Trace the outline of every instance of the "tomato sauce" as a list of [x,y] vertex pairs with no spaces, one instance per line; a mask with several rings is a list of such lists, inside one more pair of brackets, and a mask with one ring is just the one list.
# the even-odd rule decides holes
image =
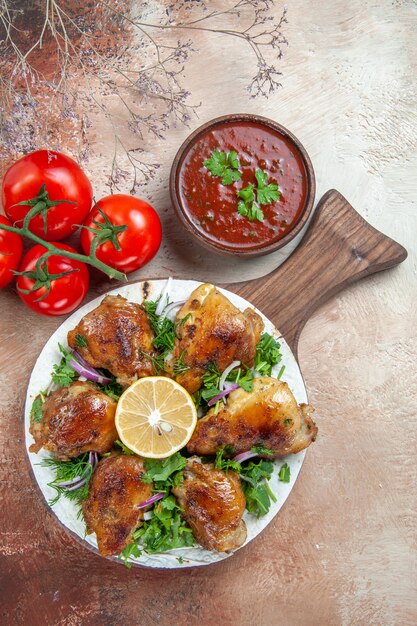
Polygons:
[[[188,218],[203,235],[214,243],[221,244],[228,248],[254,248],[277,241],[286,235],[297,222],[306,200],[307,190],[307,177],[304,162],[295,145],[283,135],[263,124],[246,121],[220,123],[200,135],[185,156],[180,172],[179,181],[179,191],[184,211]],[[268,183],[277,183],[280,191],[280,199],[268,205],[262,205],[264,221],[251,221],[245,216],[240,215],[237,210],[237,192],[251,183],[256,186],[255,172],[258,168],[264,170],[268,176]],[[203,165],[204,160],[210,157],[214,149],[223,152],[236,151],[241,164],[242,179],[228,186],[222,185],[220,177],[214,176]]]

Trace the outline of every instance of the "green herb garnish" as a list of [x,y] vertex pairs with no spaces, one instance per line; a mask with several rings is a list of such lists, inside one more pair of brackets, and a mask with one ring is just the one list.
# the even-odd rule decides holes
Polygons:
[[153,489],[155,493],[164,492],[166,496],[154,506],[152,519],[146,521],[133,535],[134,542],[125,548],[119,557],[124,559],[126,565],[130,567],[128,560],[130,556],[139,557],[144,550],[150,553],[158,553],[177,548],[194,545],[195,542],[191,530],[181,517],[181,509],[176,502],[175,497],[169,493],[172,488],[182,483],[183,479],[183,471],[187,462],[186,458],[178,452],[165,459],[145,459],[145,465],[146,473],[141,477],[144,483],[153,483]]
[[263,170],[259,169],[255,172],[255,176],[258,184],[256,192],[257,196],[257,202],[261,205],[267,205],[280,199],[280,192],[277,183],[271,183],[267,184],[268,176]]
[[54,372],[52,375],[52,382],[60,387],[65,387],[69,386],[72,382],[78,378],[78,374],[73,368],[70,363],[74,358],[73,354],[67,350],[60,344],[58,344],[59,349],[63,356],[59,364],[53,366]]
[[280,349],[280,345],[269,333],[263,333],[256,348],[256,352],[254,365],[254,369],[264,376],[271,376],[272,368],[281,361],[282,357]]
[[260,442],[255,446],[251,448],[251,452],[252,451],[260,455],[264,455],[269,456],[273,454],[273,451],[267,448]]
[[99,384],[100,390],[107,395],[111,397],[116,401],[118,401],[123,392],[123,387],[116,381],[115,377],[108,373],[108,374],[112,379],[111,383],[103,384]]
[[[270,479],[273,472],[274,466],[271,461],[261,460],[257,462],[252,461],[248,463],[235,461],[232,459],[225,459],[223,454],[231,454],[233,453],[226,447],[216,453],[215,467],[224,471],[232,470],[238,473],[242,482],[242,488],[244,492],[246,500],[246,507],[249,512],[255,514],[258,518],[266,514],[270,510],[271,501],[276,502],[276,498],[271,490],[267,481]],[[263,453],[267,449],[262,447]]]
[[281,466],[279,473],[279,480],[282,482],[289,483],[290,481],[290,468],[287,463],[286,463]]
[[155,301],[145,301],[144,305],[150,324],[155,336],[153,340],[153,347],[160,353],[156,356],[152,356],[146,353],[142,353],[152,361],[154,368],[156,374],[164,370],[166,357],[173,349],[176,336],[175,324],[170,319],[165,316],[158,316],[156,313],[156,309],[159,302],[159,298]]
[[[205,411],[209,408],[207,404],[213,398],[220,393],[219,385],[220,381],[221,373],[215,364],[211,364],[204,375],[202,381],[202,386],[198,392],[194,396],[194,400],[197,407],[202,407]],[[253,390],[253,375],[251,369],[244,366],[241,366],[232,370],[227,377],[225,381],[239,384],[245,391],[249,392]]]
[[152,554],[160,553],[177,548],[193,546],[195,542],[191,529],[187,526],[181,516],[181,510],[176,501],[174,496],[168,495],[157,503],[154,508],[152,518],[144,523],[133,535],[133,543],[127,546],[121,553],[119,558],[123,559],[126,566],[130,567],[128,560],[131,556],[138,557],[145,551]]
[[262,222],[264,219],[264,214],[260,205],[267,205],[280,199],[280,192],[277,183],[267,183],[268,179],[267,173],[260,169],[255,172],[255,177],[257,181],[257,188],[252,183],[241,189],[237,194],[239,200],[237,208],[239,214],[245,216],[251,221],[257,220]]
[[133,455],[137,454],[134,452],[129,448],[121,441],[119,440],[117,440],[114,442],[115,446],[116,446],[121,450],[122,454],[130,456]]
[[42,418],[42,406],[45,400],[46,395],[46,391],[41,391],[37,397],[33,401],[30,413],[30,417],[33,423],[37,423],[41,422]]
[[264,219],[264,214],[262,210],[259,205],[256,201],[254,189],[254,184],[249,184],[248,186],[241,189],[237,194],[238,198],[242,198],[238,203],[237,211],[240,215],[245,216],[251,221],[257,220],[262,222]]
[[184,358],[186,354],[187,351],[184,349],[181,354],[179,358],[175,360],[173,366],[173,370],[174,374],[182,374],[189,370],[190,366],[184,363]]
[[213,150],[209,159],[204,160],[203,165],[211,172],[213,176],[222,177],[221,183],[224,185],[229,185],[241,179],[240,164],[236,151],[224,152]]
[[262,460],[256,463],[252,462],[242,466],[240,477],[242,481],[242,486],[246,500],[246,507],[249,512],[255,514],[258,518],[266,514],[270,510],[271,501],[276,502],[276,498],[271,490],[267,481],[271,478],[274,466],[271,461]]
[[[142,481],[146,483],[154,482],[155,486],[155,492],[166,491],[174,485],[178,485],[182,481],[182,470],[186,467],[187,459],[178,452],[163,460],[155,459],[145,459],[145,465],[146,473],[142,476]],[[176,474],[179,472],[181,473],[180,477]]]
[[[74,501],[80,502],[86,499],[88,495],[89,484],[93,473],[93,466],[88,462],[89,453],[86,453],[76,458],[65,461],[60,461],[52,458],[42,459],[40,466],[48,468],[55,472],[55,479],[47,484],[56,491],[56,496],[49,501],[50,506],[54,506],[62,496]],[[59,484],[77,478],[86,477],[86,483],[80,489],[69,491]]]
[[78,348],[79,347],[87,347],[87,342],[86,338],[82,335],[81,334],[77,334],[75,337],[75,342]]

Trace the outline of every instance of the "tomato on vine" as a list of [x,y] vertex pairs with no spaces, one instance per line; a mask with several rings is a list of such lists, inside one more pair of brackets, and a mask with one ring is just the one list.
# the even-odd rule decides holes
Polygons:
[[81,234],[81,245],[87,256],[94,246],[97,259],[118,270],[128,274],[142,267],[154,257],[160,246],[162,235],[161,223],[158,215],[151,205],[140,199],[124,194],[115,194],[106,197],[97,202],[86,219]]
[[[44,246],[38,244],[29,249],[24,257],[20,266],[16,285],[19,296],[27,306],[35,312],[49,316],[58,316],[68,314],[80,305],[87,293],[89,282],[89,276],[86,264],[72,258],[59,255],[59,250],[50,253]],[[55,247],[62,250],[77,254],[76,250],[63,243],[56,243]],[[46,254],[46,258],[41,258]]]
[[[18,234],[1,229],[0,230],[0,288],[2,288],[9,284],[14,278],[13,270],[17,270],[23,251],[23,244],[22,237]],[[11,226],[10,222],[4,217],[0,215],[0,224]]]
[[29,223],[29,230],[39,237],[47,241],[54,241],[62,239],[70,235],[83,222],[91,207],[93,194],[91,184],[83,171],[75,161],[66,155],[50,150],[39,150],[24,156],[9,167],[4,176],[2,187],[2,202],[5,213],[14,226],[22,227],[25,216],[33,207],[37,206],[39,210]]

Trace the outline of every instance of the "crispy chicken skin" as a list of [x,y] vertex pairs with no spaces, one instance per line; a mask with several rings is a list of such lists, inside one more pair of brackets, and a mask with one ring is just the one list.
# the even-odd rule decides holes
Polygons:
[[214,468],[213,464],[202,464],[197,458],[190,458],[184,471],[184,482],[179,486],[175,487],[173,491],[183,512],[183,516],[191,528],[196,541],[205,548],[210,550],[227,551],[238,548],[245,542],[247,534],[246,526],[242,518],[246,503],[238,475],[234,471],[225,472]]
[[132,540],[132,535],[141,524],[144,514],[144,510],[135,507],[150,497],[153,485],[141,482],[144,471],[143,459],[135,456],[119,455],[108,457],[99,462],[91,480],[88,497],[82,504],[83,511],[87,526],[87,534],[96,533],[99,552],[103,556],[118,555]]
[[[256,346],[259,341],[264,326],[261,318],[255,311],[249,308],[242,313],[223,295],[212,284],[203,284],[193,291],[189,298],[179,311],[177,315],[177,323],[186,318],[184,323],[178,323],[177,332],[178,337],[175,343],[171,361],[167,365],[168,369],[180,385],[186,388],[189,393],[193,393],[199,389],[202,383],[202,378],[207,369],[211,364],[215,364],[221,372],[235,360],[239,360],[246,365],[251,366],[255,356]],[[183,363],[190,368],[186,372],[175,375],[174,362],[182,356]]]
[[62,387],[48,396],[42,406],[42,418],[39,423],[31,422],[30,431],[36,441],[30,448],[30,452],[38,452],[42,447],[52,453],[54,457],[60,460],[76,457],[85,452],[94,451],[102,454],[110,450],[118,436],[115,426],[115,418],[116,402],[91,384],[86,382],[74,382],[68,387]]
[[[77,326],[68,333],[68,345],[77,351],[93,368],[104,368],[111,372],[122,386],[127,386],[140,377],[153,375],[153,367],[151,361],[142,353],[153,354],[153,349],[152,345],[153,335],[147,315],[140,305],[129,302],[121,296],[106,296],[98,307],[83,317]],[[85,339],[87,346],[80,346],[77,340],[77,335]]]
[[254,380],[253,391],[249,393],[240,388],[230,393],[226,405],[216,414],[213,408],[199,421],[187,447],[189,453],[203,455],[213,455],[222,447],[228,445],[232,446],[235,454],[248,451],[254,446],[261,444],[274,452],[268,458],[284,456],[290,453],[297,453],[310,445],[316,438],[318,429],[309,415],[315,409],[305,404],[298,405],[286,382],[267,377],[259,377]]

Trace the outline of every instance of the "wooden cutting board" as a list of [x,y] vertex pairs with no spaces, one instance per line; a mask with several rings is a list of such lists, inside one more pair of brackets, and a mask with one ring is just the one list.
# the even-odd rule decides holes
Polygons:
[[271,320],[283,335],[297,359],[299,337],[306,322],[316,309],[328,299],[352,283],[366,276],[395,266],[407,259],[407,251],[400,245],[374,228],[362,218],[343,196],[335,190],[328,190],[320,200],[305,236],[296,250],[282,266],[262,278],[241,283],[223,285],[228,289],[249,300]]

